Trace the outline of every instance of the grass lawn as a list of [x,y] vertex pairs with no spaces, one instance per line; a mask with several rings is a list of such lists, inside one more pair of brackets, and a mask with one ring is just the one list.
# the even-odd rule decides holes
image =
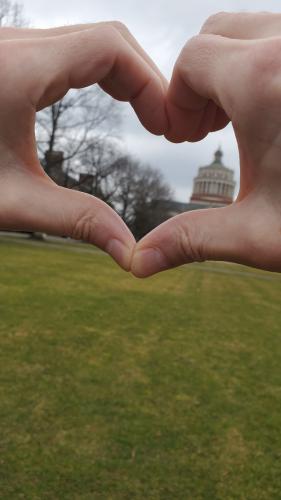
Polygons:
[[225,264],[190,265],[142,282],[121,271],[108,257],[85,246],[56,246],[46,243],[22,243],[0,238],[0,500],[26,499],[137,500],[226,500],[231,499],[268,500],[281,498],[281,276]]

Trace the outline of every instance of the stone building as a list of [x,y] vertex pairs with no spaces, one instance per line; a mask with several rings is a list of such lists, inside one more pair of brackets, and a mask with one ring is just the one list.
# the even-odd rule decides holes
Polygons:
[[191,198],[191,203],[197,203],[209,206],[217,206],[215,207],[230,205],[233,201],[236,182],[234,180],[234,171],[223,164],[222,160],[223,154],[220,147],[215,153],[213,162],[209,165],[200,167],[197,175],[194,180],[193,191]]
[[77,189],[86,193],[91,194],[92,194],[93,191],[94,177],[93,175],[85,173],[80,173],[79,175],[79,179],[77,182]]
[[213,162],[210,164],[205,166],[199,167],[198,172],[193,182],[193,191],[189,202],[185,203],[176,201],[163,202],[163,209],[168,210],[169,216],[172,217],[181,213],[201,209],[221,207],[231,204],[233,202],[236,183],[234,179],[234,171],[230,168],[225,166],[222,161],[223,153],[220,148],[215,152]]
[[64,154],[62,151],[58,151],[52,150],[54,151],[46,151],[44,157],[41,161],[43,167],[47,174],[59,185],[63,186],[67,185],[67,176],[63,168],[64,158]]
[[45,151],[44,157],[41,161],[42,166],[51,179],[55,181],[58,185],[89,193],[91,194],[93,190],[94,176],[90,174],[79,173],[74,177],[68,173],[68,172],[64,167],[65,160],[63,151],[58,151],[54,150],[52,151]]
[[[234,171],[230,168],[225,166],[222,160],[223,156],[222,150],[220,148],[215,152],[213,161],[208,165],[199,167],[198,172],[193,182],[193,191],[189,202],[186,203],[173,200],[165,201],[159,201],[164,213],[170,218],[181,213],[200,209],[220,207],[228,205],[233,202],[236,183],[234,179]],[[63,152],[57,151],[48,152],[45,153],[42,164],[47,173],[57,184],[68,187],[91,194],[93,190],[94,176],[90,174],[79,173],[75,179],[67,173],[63,167],[64,160],[64,156]]]

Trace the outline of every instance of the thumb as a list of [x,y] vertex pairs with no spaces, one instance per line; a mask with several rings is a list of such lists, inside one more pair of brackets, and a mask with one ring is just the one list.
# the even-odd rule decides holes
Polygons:
[[179,215],[165,222],[146,236],[137,244],[134,254],[131,267],[132,273],[138,277],[147,277],[164,270],[188,263],[209,260],[224,260],[237,262],[237,255],[242,259],[238,262],[243,262],[247,238],[247,231],[243,229],[241,221],[243,221],[242,204],[234,204],[227,207],[214,209],[200,210]]
[[46,175],[26,174],[18,170],[16,179],[11,183],[6,179],[5,192],[0,201],[0,227],[4,229],[36,232],[37,231],[55,235],[67,236],[93,244],[105,251],[125,270],[129,271],[135,241],[130,231],[120,217],[107,204],[91,195],[57,186]]

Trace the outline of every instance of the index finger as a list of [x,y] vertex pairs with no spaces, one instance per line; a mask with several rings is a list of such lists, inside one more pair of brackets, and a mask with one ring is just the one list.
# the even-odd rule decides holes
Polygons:
[[280,36],[281,32],[281,13],[261,12],[250,13],[248,12],[230,13],[226,12],[220,12],[211,16],[210,16],[204,24],[200,32],[202,34],[218,35],[229,38],[248,40],[255,39],[259,39],[277,36]]
[[[165,107],[165,99],[166,89],[158,70],[144,58],[140,51],[113,26],[108,24],[98,24],[86,30],[77,31],[58,36],[21,40],[21,57],[25,59],[26,65],[30,74],[29,80],[32,91],[31,99],[37,110],[41,109],[60,99],[71,88],[81,88],[97,83],[108,93],[118,100],[130,102],[137,114],[142,124],[151,132],[158,135],[164,134],[168,126]],[[39,83],[34,94],[34,75],[40,75]],[[19,43],[14,40],[8,43]]]
[[[166,137],[172,142],[195,141],[201,140],[210,132],[224,127],[232,117],[232,106],[233,90],[239,88],[238,84],[239,78],[243,76],[246,66],[240,63],[243,59],[247,62],[247,52],[250,47],[249,42],[234,40],[215,35],[199,35],[190,40],[183,49],[176,63],[167,97],[167,107],[169,119],[171,125]],[[234,71],[241,66],[241,71]]]
[[37,38],[37,39],[63,35],[94,29],[96,25],[115,28],[143,59],[147,62],[160,78],[164,87],[167,88],[168,82],[152,59],[148,55],[135,38],[125,24],[119,21],[111,21],[107,22],[84,24],[68,25],[42,29],[36,28],[27,28],[5,27],[0,27],[0,40],[5,40],[26,39]]

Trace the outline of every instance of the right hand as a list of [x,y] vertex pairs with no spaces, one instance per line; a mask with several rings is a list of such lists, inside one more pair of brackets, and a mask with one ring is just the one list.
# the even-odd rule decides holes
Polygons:
[[281,56],[281,14],[257,14],[221,14],[211,17],[203,27],[201,33],[186,44],[176,64],[168,94],[168,114],[171,126],[166,136],[171,142],[200,141],[210,132],[222,129],[231,121],[234,128],[239,149],[241,178],[238,199],[228,207],[186,213],[169,220],[150,233],[137,244],[131,269],[136,276],[144,277],[169,268],[194,261],[221,260],[236,262],[263,269],[281,272]]

